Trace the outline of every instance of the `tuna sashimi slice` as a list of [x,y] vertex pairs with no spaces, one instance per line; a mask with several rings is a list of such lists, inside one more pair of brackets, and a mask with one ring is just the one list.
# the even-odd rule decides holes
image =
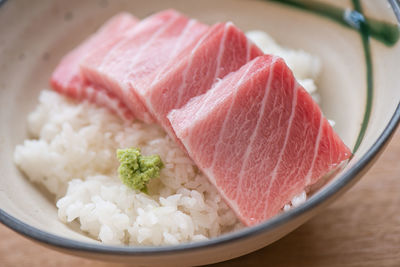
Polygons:
[[279,213],[283,206],[308,186],[314,184],[323,176],[336,168],[343,161],[351,157],[351,152],[341,140],[323,116],[320,109],[310,96],[296,81],[292,73],[281,58],[267,55],[256,58],[237,71],[228,75],[205,94],[194,98],[183,107],[169,112],[168,117],[175,132],[194,161],[216,187],[244,224],[253,225],[263,221]]
[[185,16],[174,10],[167,10],[153,15],[143,20],[131,31],[127,32],[122,40],[110,47],[93,50],[84,61],[81,65],[82,74],[88,81],[101,87],[105,88],[122,99],[137,118],[145,122],[153,122],[153,116],[148,110],[143,100],[137,96],[137,90],[143,91],[148,88],[159,71],[164,68],[167,62],[177,57],[188,48],[193,47],[208,28],[209,27]]
[[107,92],[101,87],[93,85],[85,81],[81,75],[80,70],[80,64],[87,54],[95,48],[104,47],[106,43],[111,44],[121,39],[127,30],[131,29],[137,24],[138,20],[128,13],[120,13],[108,20],[96,33],[91,36],[76,48],[63,57],[61,61],[53,73],[50,82],[53,89],[62,94],[78,100],[86,99],[94,103],[108,107],[112,111],[126,118],[131,118],[132,115],[122,102],[111,92]]
[[220,23],[215,25],[209,29],[193,48],[189,49],[179,57],[172,61],[155,77],[150,86],[144,87],[136,87],[137,92],[142,101],[146,103],[148,109],[169,134],[175,139],[175,135],[166,116],[170,110],[181,107],[188,102],[191,98],[204,93],[219,79],[236,70],[254,58],[263,54],[261,50],[247,39],[244,33],[231,23],[227,23]]

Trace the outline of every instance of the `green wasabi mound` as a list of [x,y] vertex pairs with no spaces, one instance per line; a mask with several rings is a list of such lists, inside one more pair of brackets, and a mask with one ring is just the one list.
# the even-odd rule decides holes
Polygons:
[[120,163],[120,165],[118,169],[119,177],[125,185],[131,188],[142,192],[147,193],[147,185],[151,179],[159,177],[160,171],[164,166],[164,165],[161,159],[158,155],[142,156],[140,149],[136,148],[129,148],[125,149],[117,149],[117,157]]

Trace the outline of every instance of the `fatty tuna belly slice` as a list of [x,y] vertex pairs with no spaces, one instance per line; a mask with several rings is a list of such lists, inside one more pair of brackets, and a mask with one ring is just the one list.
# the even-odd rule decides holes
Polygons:
[[337,167],[337,165],[351,156],[351,152],[333,130],[322,114],[320,109],[307,92],[296,82],[292,73],[281,58],[267,55],[256,58],[236,72],[229,74],[206,93],[193,99],[180,109],[172,111],[167,115],[177,136],[181,141],[194,161],[216,187],[244,224],[253,225],[261,222],[279,213],[283,206],[308,186],[318,181],[321,177]]
[[234,25],[229,22],[214,25],[198,42],[193,48],[189,50],[177,60],[171,62],[164,70],[159,73],[150,86],[144,87],[137,87],[138,96],[146,103],[148,108],[157,120],[170,135],[171,137],[176,138],[167,117],[168,112],[176,108],[180,108],[192,98],[205,92],[210,89],[215,82],[229,73],[235,71],[248,62],[258,56],[263,55],[262,51],[246,38],[245,34]]
[[82,61],[89,52],[98,47],[103,45],[107,42],[109,43],[116,42],[121,39],[126,31],[133,28],[137,24],[138,20],[128,13],[120,13],[108,20],[96,33],[91,36],[76,48],[63,57],[61,61],[53,73],[50,82],[53,89],[58,92],[78,100],[86,99],[94,103],[108,107],[112,111],[126,118],[131,118],[132,115],[122,102],[116,96],[110,92],[105,91],[102,87],[96,86],[86,82],[81,75],[80,70],[80,65]]
[[81,65],[82,75],[90,82],[106,89],[121,98],[138,119],[149,123],[154,121],[152,114],[149,112],[144,102],[137,95],[137,90],[145,90],[151,83],[157,74],[168,62],[181,54],[184,50],[194,46],[208,28],[208,26],[190,19],[174,10],[166,10],[153,15],[143,20],[131,31],[127,32],[122,40],[110,47],[96,49],[89,54]]

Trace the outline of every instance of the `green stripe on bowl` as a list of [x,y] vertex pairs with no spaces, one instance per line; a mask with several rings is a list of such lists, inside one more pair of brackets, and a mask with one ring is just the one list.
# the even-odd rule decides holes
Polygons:
[[359,0],[352,0],[353,6],[353,10],[345,9],[317,1],[311,0],[269,0],[304,10],[330,19],[340,24],[355,30],[360,33],[363,45],[366,68],[366,77],[367,89],[365,110],[359,133],[353,148],[353,153],[356,152],[361,144],[367,130],[372,108],[373,90],[373,70],[369,38],[371,37],[390,47],[397,43],[400,37],[400,31],[398,25],[393,24],[366,17],[363,14],[361,4]]

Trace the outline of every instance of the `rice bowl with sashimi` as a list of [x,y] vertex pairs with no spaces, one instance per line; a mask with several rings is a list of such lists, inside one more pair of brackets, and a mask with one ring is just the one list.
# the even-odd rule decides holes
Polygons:
[[[131,118],[126,110],[128,106],[120,91],[116,90],[111,94],[98,84],[91,84],[80,97],[45,90],[40,94],[38,107],[28,116],[28,123],[31,139],[16,147],[14,155],[15,162],[31,181],[45,186],[55,197],[59,219],[65,223],[78,222],[82,231],[92,237],[108,244],[151,245],[170,245],[203,240],[245,227],[220,192],[189,156],[182,146],[163,124],[162,119],[156,118],[159,123],[154,123],[152,115],[137,116],[138,112],[132,112],[139,120]],[[320,71],[319,59],[307,53],[280,47],[266,33],[259,31],[247,32],[247,36],[265,53],[270,53],[282,57],[291,69],[298,82],[311,94],[315,101],[320,101],[315,81]],[[148,186],[148,193],[139,192],[124,185],[118,176],[117,171],[119,164],[115,154],[118,148],[139,147],[144,155],[159,155],[164,164],[159,177],[151,180]],[[280,208],[282,212],[305,202],[307,186],[290,201],[283,203]],[[118,69],[109,67],[108,73]],[[217,81],[226,75],[219,77],[215,74]],[[143,86],[150,85],[147,79]],[[204,91],[199,90],[197,94],[201,95]],[[160,73],[167,68],[162,66]],[[201,29],[199,35],[205,33]],[[161,79],[161,74],[155,78]]]

